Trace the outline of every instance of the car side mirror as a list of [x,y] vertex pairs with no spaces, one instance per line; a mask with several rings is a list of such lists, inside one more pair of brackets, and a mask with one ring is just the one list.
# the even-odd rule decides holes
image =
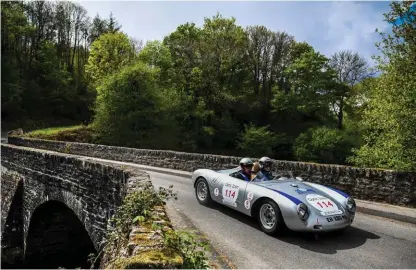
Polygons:
[[300,181],[304,181],[303,180],[301,177],[297,176],[296,179]]

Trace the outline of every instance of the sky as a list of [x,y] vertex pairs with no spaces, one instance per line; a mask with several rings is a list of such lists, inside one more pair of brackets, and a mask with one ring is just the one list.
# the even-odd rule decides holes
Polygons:
[[273,31],[284,31],[293,36],[299,42],[306,41],[317,50],[329,57],[336,52],[347,49],[357,52],[367,59],[370,65],[374,63],[370,56],[378,53],[374,43],[380,40],[379,34],[375,32],[376,27],[381,31],[387,31],[390,27],[382,15],[390,10],[389,1],[365,1],[361,2],[343,1],[319,1],[315,2],[309,1],[278,1],[274,2],[244,1],[209,1],[205,2],[199,1],[111,1],[99,1],[76,1],[86,8],[90,17],[94,17],[97,13],[102,17],[108,18],[110,11],[121,25],[123,31],[130,36],[144,41],[151,40],[161,40],[170,33],[175,31],[176,27],[187,22],[192,22],[201,27],[205,17],[212,17],[218,12],[225,17],[235,17],[237,24],[245,27],[251,25],[263,25]]

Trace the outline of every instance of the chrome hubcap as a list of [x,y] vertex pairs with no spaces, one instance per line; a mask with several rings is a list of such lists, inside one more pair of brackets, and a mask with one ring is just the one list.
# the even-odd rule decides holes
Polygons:
[[260,220],[263,226],[267,229],[271,229],[275,226],[276,222],[276,214],[273,208],[270,204],[263,204],[260,210]]
[[202,181],[198,183],[197,188],[197,193],[198,199],[202,201],[205,200],[208,194],[208,190],[206,184]]

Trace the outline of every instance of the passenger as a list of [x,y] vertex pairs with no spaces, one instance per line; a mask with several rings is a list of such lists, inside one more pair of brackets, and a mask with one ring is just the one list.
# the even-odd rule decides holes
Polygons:
[[258,164],[259,162],[260,171],[258,171],[256,176],[256,180],[260,179],[262,181],[266,181],[271,180],[273,179],[272,170],[272,164],[273,164],[271,159],[267,157],[263,157],[259,160]]
[[252,176],[253,161],[249,158],[244,158],[240,160],[240,164],[241,170],[237,173],[236,178],[238,178],[245,181],[251,181],[253,177]]
[[252,173],[257,174],[260,170],[260,166],[259,162],[254,162],[253,169],[252,168]]

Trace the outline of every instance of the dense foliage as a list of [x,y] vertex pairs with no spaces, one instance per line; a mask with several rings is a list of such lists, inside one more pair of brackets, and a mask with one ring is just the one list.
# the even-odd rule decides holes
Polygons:
[[107,20],[103,20],[97,15],[92,22],[83,7],[76,3],[61,1],[57,2],[41,1],[1,1],[1,85],[2,97],[1,101],[2,127],[8,129],[19,127],[27,129],[82,122],[89,121],[92,113],[88,106],[95,100],[95,91],[89,87],[89,80],[85,72],[85,67],[90,54],[90,46],[98,37],[104,33],[117,31],[120,27],[112,16]]
[[377,44],[383,55],[378,59],[379,69],[383,72],[373,90],[367,106],[364,111],[361,123],[365,128],[364,137],[365,143],[360,149],[356,150],[356,155],[350,159],[358,165],[388,168],[400,170],[416,170],[416,5],[415,1],[391,3],[391,11],[385,15],[387,21],[393,24],[392,34],[380,33],[383,37],[381,44]]
[[[108,22],[96,17],[88,28],[82,19],[73,20],[69,31],[74,37],[67,37],[68,31],[60,31],[61,20],[67,20],[65,9],[84,10],[79,6],[68,2],[41,4],[37,3],[2,2],[2,55],[2,64],[13,68],[2,71],[2,91],[2,119],[10,121],[15,118],[53,115],[60,118],[87,119],[90,105],[94,112],[92,128],[102,143],[144,148],[165,149],[234,155],[269,156],[278,159],[371,166],[404,170],[416,170],[416,134],[415,1],[391,3],[391,11],[385,15],[387,23],[396,23],[390,36],[386,35],[378,46],[383,54],[377,67],[380,75],[376,78],[364,58],[357,52],[344,50],[327,57],[306,43],[297,41],[289,33],[272,31],[263,26],[251,26],[244,28],[238,25],[235,18],[225,18],[219,14],[205,20],[201,28],[190,22],[179,26],[162,40],[149,42],[141,49],[140,44],[123,33],[112,16]],[[52,20],[40,23],[35,17],[48,18],[49,13]],[[41,104],[42,108],[34,112],[34,104]]]

